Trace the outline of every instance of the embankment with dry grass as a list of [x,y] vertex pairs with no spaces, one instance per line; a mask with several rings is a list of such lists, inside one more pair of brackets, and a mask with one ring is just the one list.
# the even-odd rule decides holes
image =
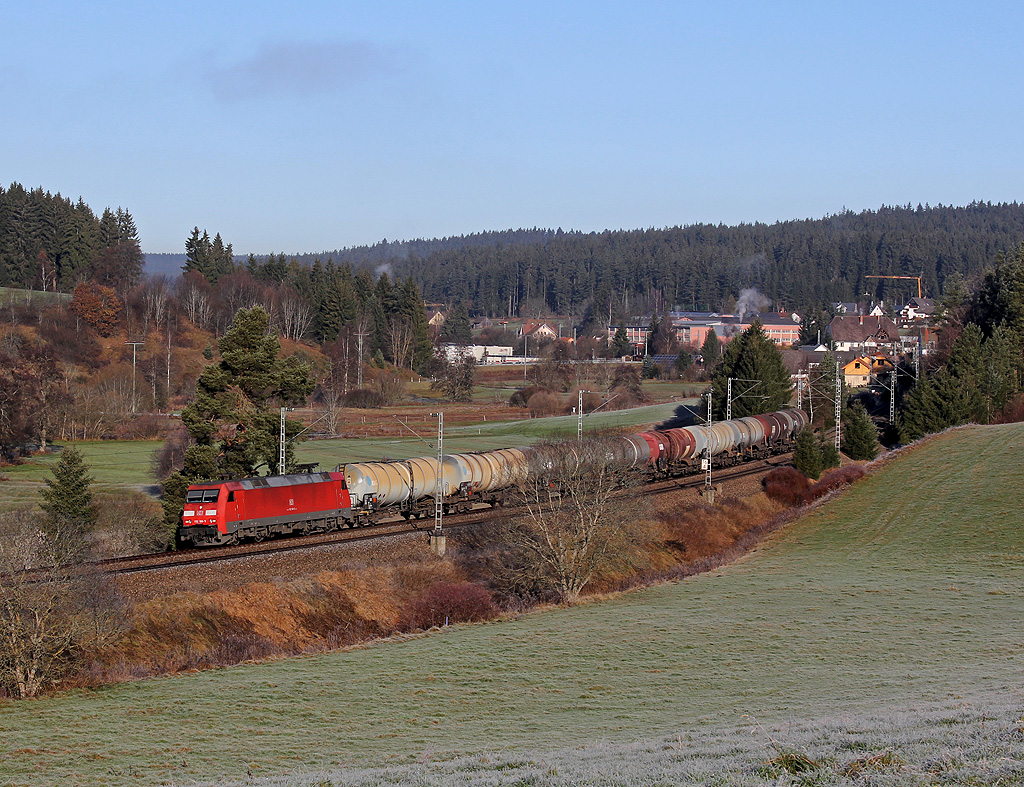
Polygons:
[[[258,660],[322,652],[453,623],[487,620],[503,615],[513,615],[558,598],[545,592],[523,596],[494,581],[487,561],[479,559],[488,535],[479,533],[451,538],[452,553],[445,559],[422,555],[388,563],[355,563],[297,578],[262,581],[206,592],[174,592],[120,608],[123,634],[100,650],[81,654],[77,668],[61,686],[90,686]],[[765,491],[743,497],[727,497],[712,505],[671,496],[658,498],[641,524],[645,537],[637,546],[639,553],[596,574],[585,595],[596,596],[712,570],[737,558],[791,518],[799,506],[863,476],[861,468],[847,468],[827,475],[815,485],[790,468],[779,468],[764,479]]]

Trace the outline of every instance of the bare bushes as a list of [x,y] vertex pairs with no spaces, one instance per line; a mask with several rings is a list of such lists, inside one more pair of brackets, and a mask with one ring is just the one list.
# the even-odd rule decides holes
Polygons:
[[60,524],[41,529],[41,519],[26,509],[0,515],[0,573],[4,578],[0,585],[0,694],[23,698],[35,697],[55,684],[77,665],[81,652],[108,643],[118,632],[119,617],[117,599],[101,575],[86,570],[82,563],[85,556],[81,534],[77,528]]
[[550,393],[550,390],[542,386],[532,385],[516,390],[510,397],[508,403],[510,407],[526,408],[532,396],[538,393],[543,392]]
[[93,531],[93,551],[100,557],[115,557],[155,552],[164,548],[167,540],[166,530],[162,520],[160,503],[149,496],[136,492],[118,491],[98,494],[96,498],[97,518]]
[[379,374],[374,382],[374,389],[381,397],[384,406],[389,406],[401,401],[405,398],[406,390],[406,385],[404,379],[397,373],[389,371],[384,371]]
[[772,499],[787,506],[795,506],[804,505],[852,483],[861,478],[866,473],[861,465],[848,465],[828,471],[816,483],[812,483],[805,475],[791,467],[782,467],[774,469],[763,479],[762,483],[765,493]]
[[355,389],[346,393],[342,397],[342,402],[343,406],[361,409],[379,409],[385,405],[385,400],[380,392],[368,389]]
[[550,391],[542,390],[532,395],[529,400],[527,405],[532,417],[543,417],[566,414],[566,406],[561,397]]
[[188,447],[192,444],[192,440],[185,425],[181,424],[169,434],[161,447],[154,452],[152,459],[152,468],[154,476],[158,481],[163,482],[173,473],[181,471],[184,465],[185,453]]
[[581,444],[573,442],[570,446],[553,444],[550,451],[539,449],[544,458],[543,472],[533,472],[517,486],[513,494],[523,513],[505,524],[498,537],[504,548],[493,555],[494,574],[506,584],[531,586],[543,593],[554,591],[563,601],[574,602],[590,582],[608,572],[633,570],[637,564],[645,536],[641,496],[624,505],[622,496],[623,478],[611,461],[612,447],[600,439]]
[[469,582],[451,583],[447,582],[433,584],[421,597],[415,599],[409,606],[406,626],[413,629],[417,628],[422,629],[459,622],[474,622],[494,619],[498,614],[498,609],[487,590],[480,585]]

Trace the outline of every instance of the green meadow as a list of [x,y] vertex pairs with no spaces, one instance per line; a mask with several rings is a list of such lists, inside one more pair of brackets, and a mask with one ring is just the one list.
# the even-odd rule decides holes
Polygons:
[[706,732],[755,724],[771,729],[809,719],[859,719],[897,707],[906,709],[987,696],[1019,697],[1024,670],[1024,631],[1020,600],[1024,585],[1024,528],[1020,511],[1024,424],[951,431],[897,457],[842,495],[793,523],[744,559],[715,572],[565,609],[537,612],[504,622],[448,628],[425,636],[334,653],[133,683],[29,702],[0,704],[0,785],[153,784],[261,777],[306,768],[351,768],[433,762],[486,752],[539,752],[602,742],[616,747],[656,736],[677,736],[680,744]]

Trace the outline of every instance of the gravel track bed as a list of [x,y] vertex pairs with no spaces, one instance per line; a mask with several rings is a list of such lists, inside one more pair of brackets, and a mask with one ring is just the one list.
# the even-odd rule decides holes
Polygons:
[[408,533],[369,540],[322,545],[283,553],[249,556],[217,563],[169,567],[114,576],[112,580],[131,603],[138,603],[179,592],[209,593],[220,590],[232,590],[254,582],[286,581],[327,571],[337,570],[353,564],[368,564],[421,559],[428,551],[427,535],[423,533]]

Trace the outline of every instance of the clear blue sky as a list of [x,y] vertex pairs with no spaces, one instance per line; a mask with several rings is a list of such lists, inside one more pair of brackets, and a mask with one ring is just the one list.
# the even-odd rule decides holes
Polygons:
[[193,225],[220,233],[239,253],[306,252],[391,240],[533,226],[589,230],[817,217],[851,207],[1024,200],[1024,4],[1017,2],[575,2],[243,2],[37,2],[4,4],[1,55],[0,180],[83,198],[96,210],[123,205],[134,214],[146,252],[180,252]]

